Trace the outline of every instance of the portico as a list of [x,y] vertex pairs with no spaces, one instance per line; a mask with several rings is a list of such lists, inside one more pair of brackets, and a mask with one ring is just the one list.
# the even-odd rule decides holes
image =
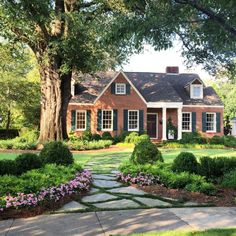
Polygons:
[[[178,140],[182,139],[182,113],[183,103],[181,102],[175,102],[177,103],[171,102],[150,102],[148,103],[147,104],[147,130],[148,134],[153,134],[152,133],[152,129],[156,129],[158,133],[156,136],[156,138],[157,139],[160,139],[164,141],[167,140],[167,122],[170,117],[173,121],[173,123],[177,128],[178,132],[177,133],[177,138]],[[157,118],[156,127],[153,125],[149,125],[151,117],[150,114],[157,114]],[[151,138],[155,139],[152,135],[149,135],[152,137]]]

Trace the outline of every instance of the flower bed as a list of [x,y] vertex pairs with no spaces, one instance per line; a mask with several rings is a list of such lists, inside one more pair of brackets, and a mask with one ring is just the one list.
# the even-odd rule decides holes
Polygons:
[[[54,208],[61,205],[57,203],[63,203],[63,198],[68,199],[68,197],[76,195],[76,194],[85,192],[89,190],[92,179],[91,173],[86,170],[80,171],[82,172],[77,172],[74,178],[68,182],[57,186],[53,186],[46,188],[42,188],[39,192],[35,193],[19,193],[15,196],[9,194],[1,198],[0,203],[1,218],[17,217],[20,214],[15,210],[23,209],[25,208],[29,210],[36,207],[38,209],[35,211],[33,211],[33,215],[42,213],[42,211],[46,206],[47,210]],[[27,217],[28,215],[33,216],[27,212]]]

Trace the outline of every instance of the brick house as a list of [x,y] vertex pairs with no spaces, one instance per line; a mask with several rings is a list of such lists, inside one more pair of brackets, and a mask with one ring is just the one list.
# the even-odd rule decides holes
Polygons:
[[165,140],[170,137],[167,131],[168,119],[177,129],[177,139],[182,139],[182,132],[192,132],[197,130],[207,137],[218,135],[223,135],[223,114],[224,108],[220,99],[212,87],[207,87],[197,74],[179,73],[178,67],[167,67],[166,73],[123,72],[101,72],[93,76],[89,75],[84,75],[80,84],[72,84],[72,98],[68,107],[67,122],[68,132],[72,131],[79,135],[86,130],[91,130],[92,133],[101,133],[108,131],[113,135],[118,135],[123,131],[135,131],[140,132],[147,131],[151,138],[159,140]]

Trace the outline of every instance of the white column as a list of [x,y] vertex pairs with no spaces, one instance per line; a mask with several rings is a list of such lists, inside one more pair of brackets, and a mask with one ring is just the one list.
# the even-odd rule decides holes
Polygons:
[[167,140],[166,129],[167,131],[167,124],[166,113],[166,109],[167,111],[166,107],[163,107],[162,110],[162,140]]
[[74,96],[75,94],[74,80],[72,80],[71,83],[71,95]]
[[182,108],[178,108],[178,140],[182,139]]

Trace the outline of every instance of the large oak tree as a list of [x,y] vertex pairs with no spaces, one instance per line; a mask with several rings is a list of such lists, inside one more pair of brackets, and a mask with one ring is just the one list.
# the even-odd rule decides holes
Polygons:
[[104,69],[111,68],[125,59],[128,54],[129,49],[126,44],[125,47],[105,41],[106,32],[111,30],[112,22],[122,19],[122,15],[127,13],[127,12],[122,0],[96,0],[92,1],[78,0],[2,0],[0,4],[0,35],[13,44],[20,42],[29,46],[33,51],[37,59],[39,66],[41,81],[41,109],[40,132],[39,141],[67,139],[66,117],[68,104],[71,97],[71,81],[73,70],[84,73]]

